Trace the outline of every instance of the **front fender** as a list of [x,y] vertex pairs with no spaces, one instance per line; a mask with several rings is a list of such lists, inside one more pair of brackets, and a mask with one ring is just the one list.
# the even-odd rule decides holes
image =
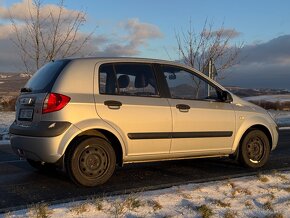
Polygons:
[[246,118],[243,116],[238,116],[237,119],[237,124],[236,134],[232,148],[232,152],[234,152],[237,150],[241,140],[243,136],[247,130],[254,126],[262,126],[268,130],[271,136],[272,140],[272,150],[276,147],[278,139],[278,134],[276,129],[276,125],[273,121],[269,120],[270,118],[265,117],[259,114],[253,114],[255,115],[247,116]]

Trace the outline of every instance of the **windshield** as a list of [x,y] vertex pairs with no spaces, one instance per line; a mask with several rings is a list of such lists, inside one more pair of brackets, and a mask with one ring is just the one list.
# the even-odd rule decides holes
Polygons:
[[52,61],[48,63],[38,70],[33,76],[26,84],[24,88],[34,93],[41,93],[49,92],[58,76],[64,68],[70,61],[71,60],[60,60],[56,61]]

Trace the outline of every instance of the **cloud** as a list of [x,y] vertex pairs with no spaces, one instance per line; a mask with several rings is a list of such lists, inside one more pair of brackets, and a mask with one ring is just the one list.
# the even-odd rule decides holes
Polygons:
[[0,39],[0,72],[18,72],[22,70],[23,70],[21,60],[17,50],[10,39],[8,38]]
[[13,32],[12,31],[11,25],[5,24],[0,24],[0,39],[5,39],[10,37]]
[[[34,0],[21,0],[23,1],[12,4],[9,8],[1,7],[0,8],[0,18],[5,19],[10,19],[11,16],[15,19],[19,21],[23,21],[31,16],[36,18],[36,6],[33,1]],[[58,12],[60,8],[59,5],[49,4],[44,4],[46,5],[41,5],[40,17],[45,18],[49,16],[57,17],[58,16]],[[77,16],[78,12],[80,11],[70,10],[63,7],[62,8],[62,12],[64,16],[68,18],[71,17]]]
[[290,90],[290,35],[284,35],[266,42],[252,45],[247,45],[242,49],[240,54],[241,62],[232,68],[225,72],[225,78],[221,82],[226,85],[234,85],[243,87],[256,88],[286,88]]
[[[29,63],[33,63],[35,61],[27,58],[36,54],[35,35],[36,24],[38,29],[41,37],[40,44],[40,49],[39,60],[41,65],[45,63],[49,54],[56,48],[59,52],[55,54],[55,58],[60,58],[67,51],[72,52],[77,49],[77,46],[80,45],[85,38],[83,33],[79,32],[75,34],[74,30],[80,26],[85,19],[85,14],[80,11],[66,9],[63,5],[61,0],[59,5],[47,4],[42,4],[42,1],[26,0],[21,1],[13,4],[9,7],[0,7],[0,22],[2,21],[2,26],[0,23],[0,51],[3,52],[2,47],[7,49],[8,55],[12,51],[17,51],[14,56],[15,63],[19,63],[21,50],[12,49],[12,45],[20,47],[22,46],[27,49],[22,54],[26,54],[25,60]],[[2,63],[4,64],[0,66],[0,70],[7,68],[10,61]],[[58,27],[57,36],[53,35],[56,25]],[[29,70],[35,71],[36,67],[31,65]],[[12,64],[10,69],[16,69]],[[71,41],[75,41],[77,43],[70,44]],[[18,33],[16,41],[16,36],[15,29]],[[52,44],[53,40],[55,42],[53,47]],[[2,43],[4,42],[9,44],[7,45]],[[5,59],[6,56],[1,58]],[[6,39],[12,39],[10,41]],[[22,44],[20,45],[20,40]]]
[[125,31],[127,32],[126,35],[121,37],[126,42],[114,43],[119,41],[120,36],[113,37],[106,45],[102,45],[98,47],[97,52],[94,53],[98,56],[132,56],[140,54],[140,46],[146,46],[149,40],[154,39],[161,38],[163,35],[157,26],[147,23],[140,22],[138,18],[133,18],[123,22],[119,25],[121,29],[120,32]]
[[137,47],[132,46],[130,43],[126,45],[119,44],[115,43],[113,43],[108,45],[103,49],[102,49],[95,53],[97,57],[98,56],[110,57],[117,56],[132,56],[140,54],[139,53],[139,49],[138,51]]
[[232,39],[240,36],[241,34],[241,33],[232,28],[224,29],[226,28],[220,28],[220,29],[213,31],[209,32],[211,31],[206,30],[202,33],[206,36],[209,35],[212,37],[214,37],[218,36],[222,38],[228,38]]
[[290,52],[290,35],[285,35],[278,37],[271,40],[267,42],[258,44],[245,46],[242,51],[242,55],[246,57],[243,61],[243,63],[259,63],[263,62],[268,63],[273,63],[273,62],[277,63],[284,62],[286,58],[287,59],[289,60]]
[[[135,56],[141,54],[141,48],[148,46],[149,40],[157,39],[162,37],[162,34],[158,27],[152,24],[141,22],[138,18],[133,18],[122,22],[118,25],[116,24],[118,34],[106,33],[94,34],[90,41],[79,55],[86,56]],[[0,6],[0,23],[2,20],[4,24],[0,24],[0,71],[20,71],[21,67],[21,61],[19,53],[21,53],[15,47],[11,39],[15,39],[15,34],[13,31],[11,24],[7,24],[10,20],[10,15],[14,16],[15,23],[21,35],[28,36],[28,31],[25,27],[25,20],[31,16],[35,18],[36,14],[33,5],[32,0],[22,0],[22,1],[14,4],[7,8]],[[58,14],[59,7],[57,5],[47,4],[41,6],[41,19],[45,21],[48,16],[55,18]],[[64,19],[74,16],[82,12],[63,8]],[[43,25],[47,27],[43,30],[45,36],[49,37],[51,32],[48,25]],[[75,38],[78,39],[84,39],[86,34],[80,31]],[[66,31],[67,26],[65,23],[60,28]],[[73,46],[77,46],[81,41],[75,42]]]
[[242,34],[234,29],[227,29],[221,28],[220,30],[214,31],[213,32],[214,35],[218,35],[220,34],[222,38],[228,37],[233,38],[239,37]]
[[151,24],[145,23],[140,22],[139,19],[135,18],[129,20],[123,24],[124,28],[128,30],[129,34],[129,36],[128,37],[132,46],[146,44],[147,39],[161,38],[162,36],[162,34],[157,26]]

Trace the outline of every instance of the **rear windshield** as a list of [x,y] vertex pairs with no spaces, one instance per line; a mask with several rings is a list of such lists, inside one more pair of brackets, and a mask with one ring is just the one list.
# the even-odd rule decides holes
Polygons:
[[50,92],[51,89],[55,81],[61,72],[64,68],[70,61],[71,60],[59,60],[57,61],[52,61],[48,63],[38,70],[26,84],[25,87],[31,90],[31,92],[36,93],[41,93]]

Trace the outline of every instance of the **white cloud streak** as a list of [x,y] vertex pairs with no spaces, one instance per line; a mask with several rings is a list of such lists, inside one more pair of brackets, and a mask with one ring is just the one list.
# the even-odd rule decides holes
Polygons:
[[220,29],[213,31],[206,30],[202,33],[206,36],[210,36],[213,37],[220,36],[222,38],[229,38],[231,39],[239,37],[241,34],[241,33],[232,28],[224,29],[226,28],[220,28]]

